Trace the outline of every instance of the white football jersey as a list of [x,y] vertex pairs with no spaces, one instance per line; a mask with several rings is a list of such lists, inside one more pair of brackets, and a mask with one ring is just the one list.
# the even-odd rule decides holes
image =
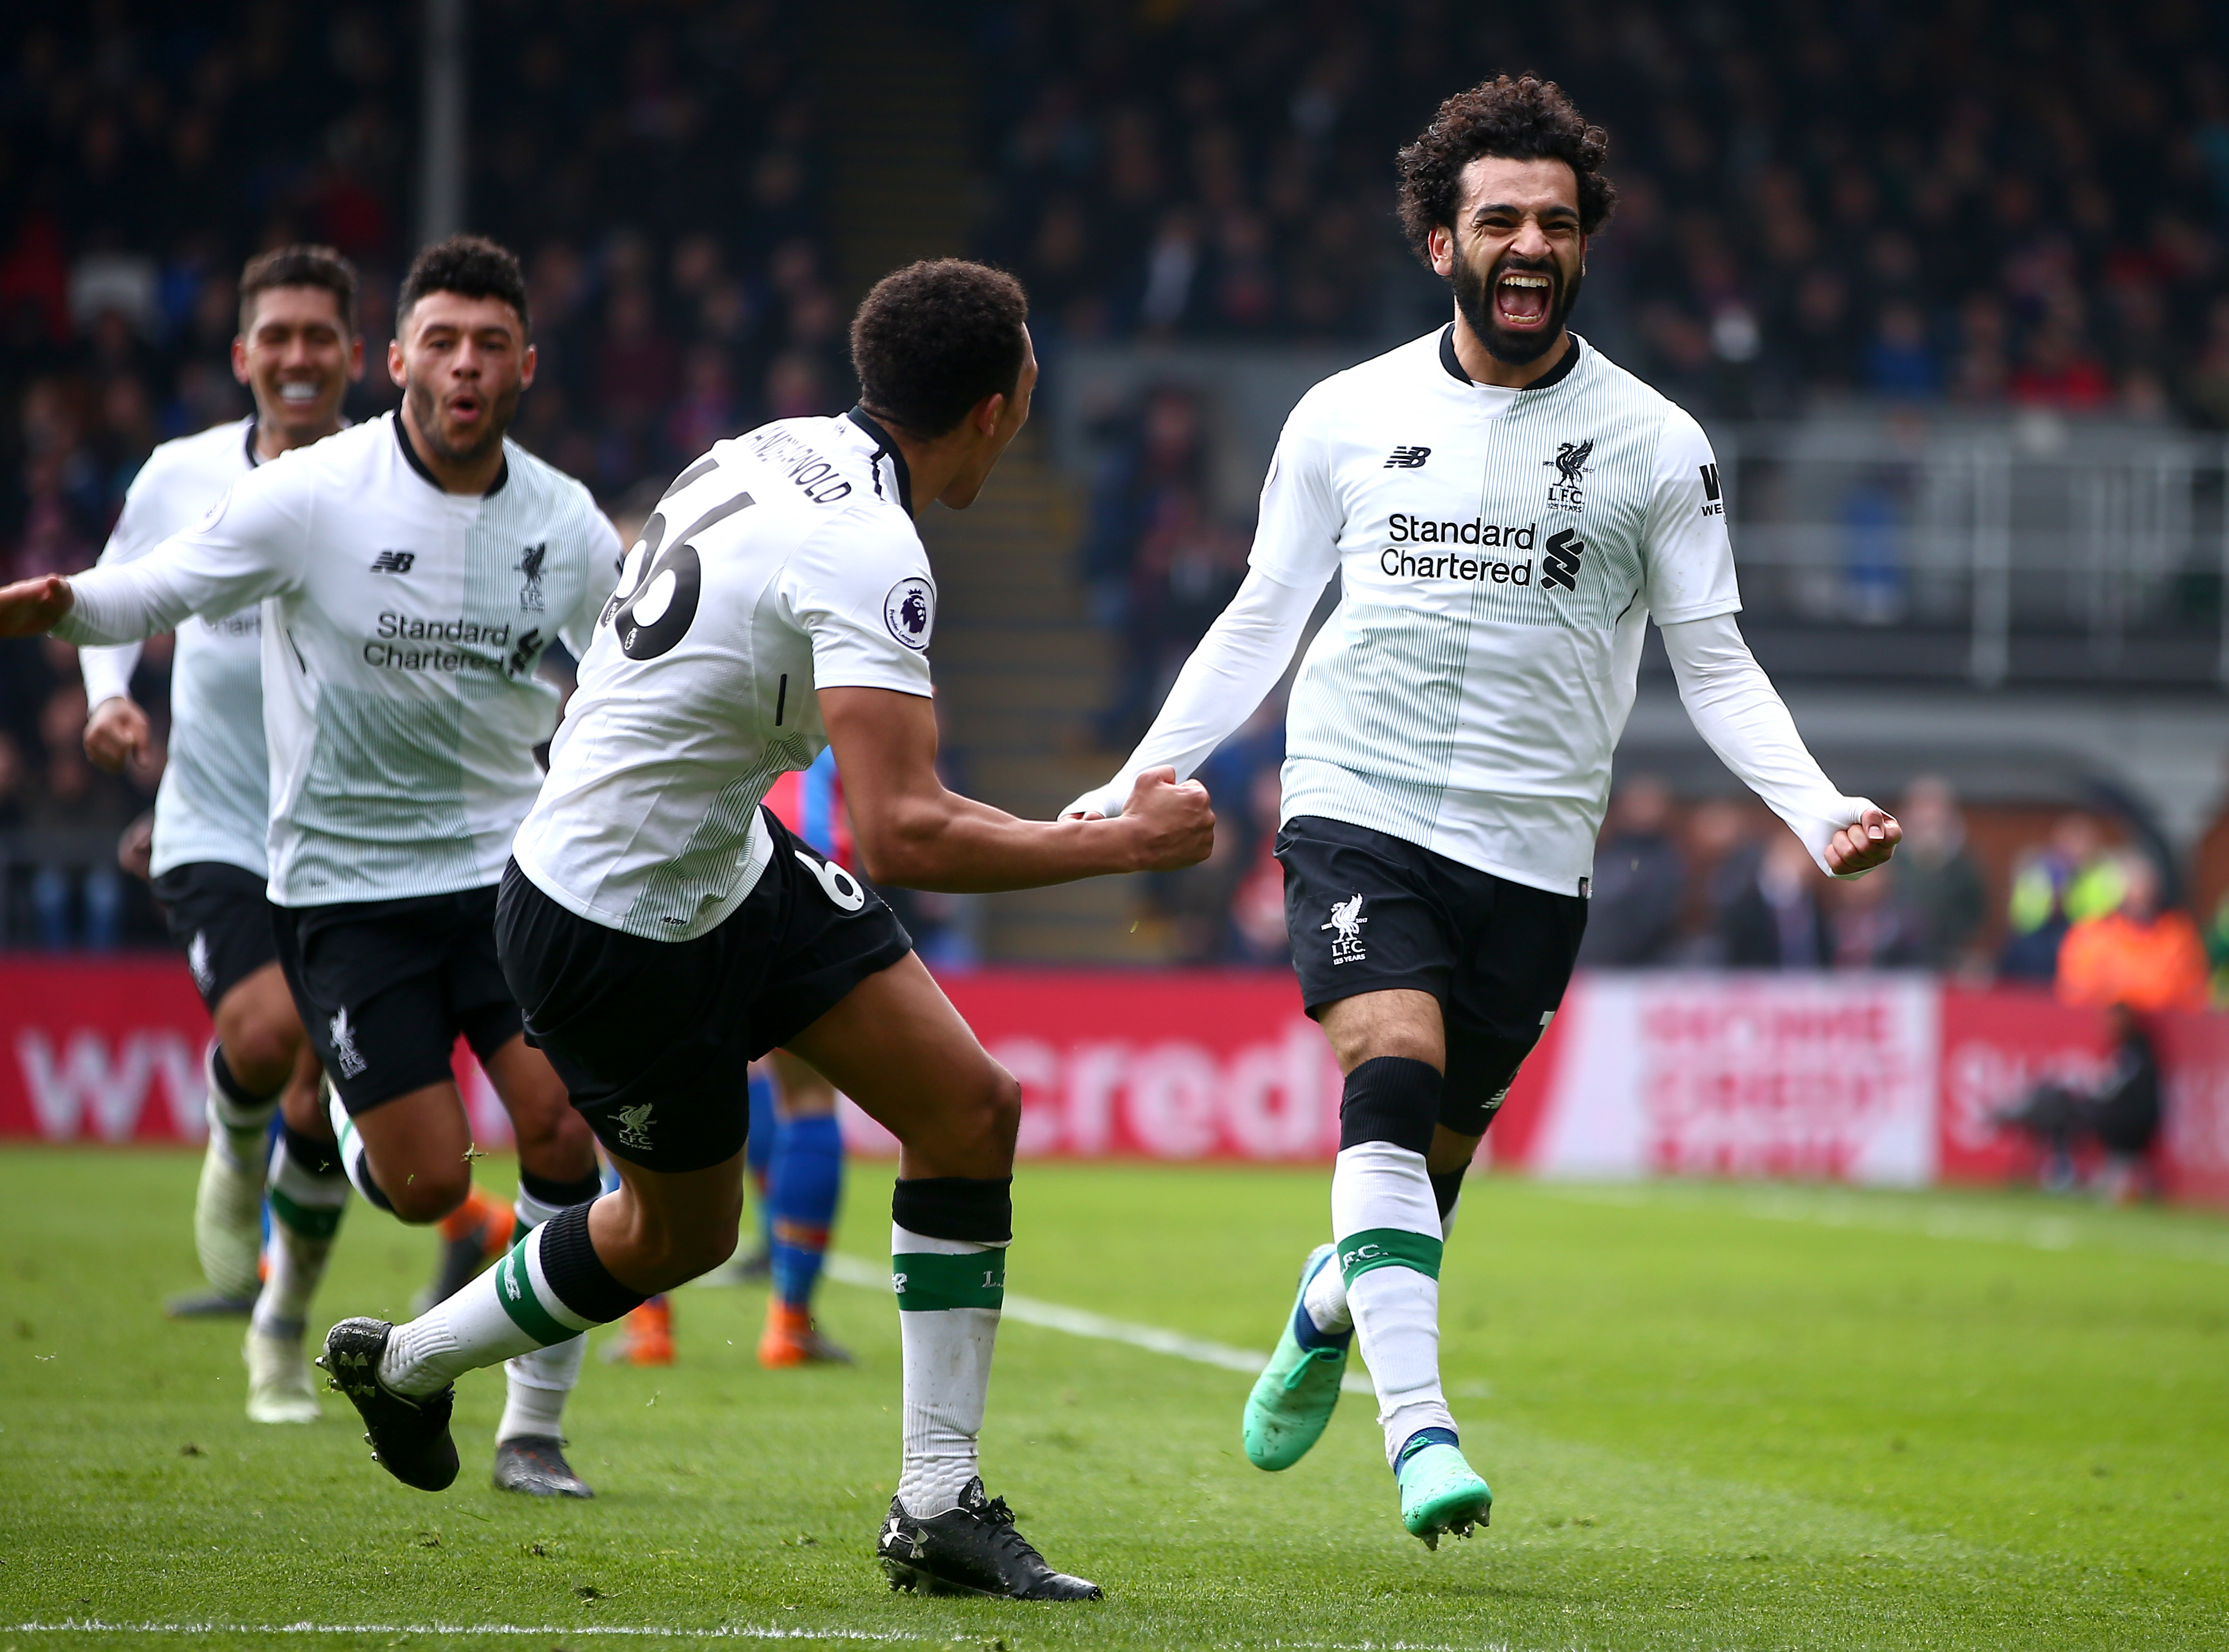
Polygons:
[[118,642],[264,598],[262,659],[272,792],[268,838],[270,897],[290,908],[428,896],[492,885],[541,780],[533,749],[554,728],[557,693],[534,670],[553,637],[582,647],[617,571],[618,537],[584,486],[506,440],[504,472],[485,497],[446,493],[413,453],[392,414],[284,455],[244,475],[196,524],[134,562],[74,577],[76,605],[56,633],[80,642]]
[[1473,383],[1455,359],[1450,326],[1326,380],[1303,397],[1286,423],[1264,489],[1251,563],[1279,583],[1314,590],[1339,573],[1342,600],[1307,652],[1291,696],[1282,814],[1324,816],[1380,830],[1519,884],[1564,894],[1581,893],[1606,804],[1613,751],[1632,704],[1644,627],[1732,613],[1740,607],[1714,459],[1700,427],[1666,398],[1576,338],[1567,365],[1523,392]]
[[911,514],[905,462],[878,426],[857,411],[843,417],[781,420],[718,444],[674,482],[632,550],[580,668],[579,686],[551,749],[549,773],[513,847],[521,870],[550,897],[583,918],[635,935],[681,942],[715,929],[750,894],[772,852],[758,806],[780,774],[808,768],[827,744],[816,692],[832,687],[872,687],[927,697],[936,590]]
[[[267,877],[268,767],[263,724],[260,608],[252,604],[234,613],[193,619],[177,627],[170,681],[171,729],[167,759],[156,803],[151,870],[157,875],[192,862],[220,862]],[[255,421],[249,417],[157,446],[134,479],[99,563],[112,566],[133,561],[198,519],[241,477],[254,467]],[[87,648],[80,658],[90,706],[125,693],[141,651],[136,642],[112,648]]]

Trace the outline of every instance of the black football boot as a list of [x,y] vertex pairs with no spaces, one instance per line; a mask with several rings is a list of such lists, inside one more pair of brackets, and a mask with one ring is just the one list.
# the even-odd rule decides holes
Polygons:
[[552,1437],[520,1436],[498,1443],[491,1482],[498,1489],[536,1496],[589,1499],[595,1494],[573,1469],[563,1455],[562,1440]]
[[448,1428],[454,1399],[453,1384],[419,1400],[395,1394],[379,1381],[376,1371],[394,1327],[389,1322],[362,1317],[341,1321],[328,1332],[323,1354],[314,1362],[330,1374],[330,1386],[353,1403],[366,1425],[365,1441],[373,1447],[373,1459],[402,1483],[426,1491],[442,1491],[453,1482],[460,1465]]
[[1003,1498],[987,1498],[979,1476],[964,1488],[958,1507],[924,1520],[908,1515],[896,1497],[877,1540],[877,1556],[894,1589],[1024,1600],[1096,1600],[1103,1591],[1094,1583],[1054,1571],[1015,1527],[1014,1516]]

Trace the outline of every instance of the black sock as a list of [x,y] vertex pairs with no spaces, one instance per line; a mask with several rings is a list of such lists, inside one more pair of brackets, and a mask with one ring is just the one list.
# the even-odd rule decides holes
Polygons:
[[277,1094],[258,1096],[248,1090],[230,1067],[223,1047],[220,1043],[212,1049],[209,1064],[209,1071],[226,1101],[236,1108],[252,1112],[269,1107]]
[[1445,1173],[1428,1173],[1432,1186],[1438,1211],[1443,1223],[1455,1205],[1468,1167],[1467,1164]]
[[1378,1057],[1361,1063],[1346,1077],[1340,1109],[1340,1147],[1345,1148],[1371,1141],[1384,1141],[1422,1155],[1429,1153],[1437,1128],[1443,1080],[1441,1071],[1426,1062],[1406,1057]]
[[584,1204],[595,1199],[602,1190],[601,1178],[594,1169],[575,1181],[561,1181],[543,1177],[522,1168],[518,1176],[518,1186],[521,1192],[546,1205],[564,1208]]
[[606,1324],[619,1320],[647,1300],[646,1295],[631,1289],[613,1276],[595,1252],[589,1233],[589,1217],[594,1201],[575,1203],[543,1224],[539,1238],[541,1268],[550,1290],[579,1318]]
[[1012,1242],[1012,1175],[996,1180],[953,1177],[901,1179],[894,1185],[892,1219],[900,1227],[918,1236],[997,1246]]
[[323,1179],[344,1174],[337,1141],[310,1137],[282,1119],[280,1132],[288,1157],[307,1173]]

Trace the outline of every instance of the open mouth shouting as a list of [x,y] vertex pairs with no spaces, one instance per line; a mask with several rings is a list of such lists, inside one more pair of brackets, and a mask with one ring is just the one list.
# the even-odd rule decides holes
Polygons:
[[1493,297],[1494,318],[1500,325],[1519,332],[1534,332],[1548,325],[1552,311],[1553,281],[1547,273],[1518,269],[1505,269],[1493,286]]

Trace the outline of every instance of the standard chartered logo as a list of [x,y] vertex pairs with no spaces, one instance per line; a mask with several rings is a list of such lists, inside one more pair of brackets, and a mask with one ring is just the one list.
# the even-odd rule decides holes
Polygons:
[[1380,552],[1379,566],[1387,577],[1419,580],[1442,579],[1530,587],[1534,583],[1532,559],[1506,560],[1460,550],[1415,549],[1445,546],[1532,552],[1538,538],[1537,521],[1522,524],[1487,523],[1482,520],[1429,520],[1396,511],[1387,520],[1391,543]]

